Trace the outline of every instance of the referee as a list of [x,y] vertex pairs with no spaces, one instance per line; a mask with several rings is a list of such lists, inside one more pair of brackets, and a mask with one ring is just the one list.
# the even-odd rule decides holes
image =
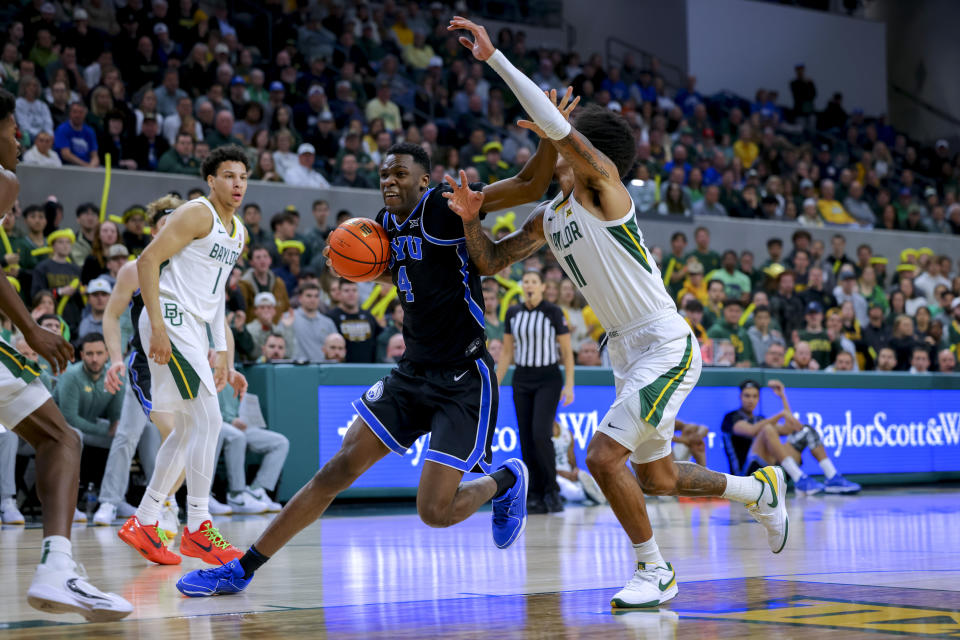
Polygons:
[[[530,513],[562,512],[563,505],[556,479],[555,457],[552,439],[553,424],[558,404],[562,396],[565,406],[574,401],[574,358],[569,330],[562,311],[559,307],[544,300],[545,283],[540,272],[527,270],[522,279],[523,303],[510,307],[505,316],[503,346],[497,369],[498,384],[502,382],[511,364],[516,363],[513,379],[513,395],[522,455],[529,468],[530,478],[527,506]],[[558,342],[564,363],[565,384],[558,365],[557,347]]]

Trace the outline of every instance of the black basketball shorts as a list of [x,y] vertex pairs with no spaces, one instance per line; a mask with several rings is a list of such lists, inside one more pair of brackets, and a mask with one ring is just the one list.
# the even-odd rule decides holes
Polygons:
[[127,368],[129,381],[136,397],[140,404],[145,414],[149,419],[152,409],[151,386],[151,377],[148,360],[146,354],[136,349],[132,349],[127,358],[126,364]]
[[495,378],[495,365],[491,356],[485,352],[482,357],[458,367],[429,367],[403,360],[384,378],[373,385],[353,405],[359,415],[387,447],[401,456],[422,435],[430,433],[430,444],[424,458],[464,472],[489,473],[492,459],[491,446],[497,418],[499,391]]

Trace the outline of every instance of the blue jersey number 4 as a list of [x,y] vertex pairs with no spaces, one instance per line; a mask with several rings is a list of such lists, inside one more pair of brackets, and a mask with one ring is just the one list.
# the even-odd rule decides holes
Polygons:
[[406,266],[401,266],[398,271],[397,276],[397,288],[401,291],[405,292],[407,302],[413,302],[415,297],[412,288],[412,284],[407,275],[406,270]]

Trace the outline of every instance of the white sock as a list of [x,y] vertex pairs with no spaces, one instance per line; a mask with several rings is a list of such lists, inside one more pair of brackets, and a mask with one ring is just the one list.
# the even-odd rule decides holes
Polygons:
[[148,526],[154,525],[158,523],[162,506],[166,498],[164,494],[148,487],[135,514],[141,525]]
[[793,480],[795,483],[806,475],[801,470],[795,460],[791,457],[787,457],[779,463]]
[[72,546],[71,542],[68,538],[61,536],[48,536],[43,539],[42,544],[42,553],[41,564],[49,565],[57,569],[67,569],[72,568],[74,563],[72,557]]
[[837,473],[836,469],[833,463],[829,458],[826,458],[817,462],[823,471],[826,478],[828,480],[835,476]]
[[642,543],[633,545],[637,561],[650,565],[657,565],[665,567],[666,563],[662,557],[654,537]]
[[725,474],[726,482],[726,487],[721,497],[726,499],[744,504],[750,504],[758,501],[763,492],[763,483],[752,476],[736,476]]
[[209,510],[209,497],[199,498],[187,495],[187,529],[192,532],[196,532],[200,527],[204,521],[213,520]]

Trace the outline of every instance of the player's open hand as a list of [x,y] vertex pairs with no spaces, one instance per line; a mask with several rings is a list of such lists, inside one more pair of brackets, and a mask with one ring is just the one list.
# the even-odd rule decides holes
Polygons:
[[459,186],[450,175],[446,175],[445,179],[454,191],[441,194],[448,200],[448,207],[466,222],[477,220],[484,198],[483,192],[470,189],[465,171],[461,169],[459,173],[460,181]]
[[[569,121],[570,116],[580,101],[580,96],[573,97],[573,86],[568,86],[566,91],[558,103],[557,92],[555,88],[544,92],[547,97],[558,109],[565,119]],[[517,123],[518,126],[532,131],[542,138],[546,139],[547,137],[540,127],[530,120],[521,119]]]
[[216,390],[218,393],[224,389],[228,381],[227,353],[225,350],[221,352],[216,352],[215,363],[213,367],[213,376]]
[[105,386],[106,390],[112,394],[116,393],[122,389],[122,381],[125,374],[125,367],[124,362],[121,360],[111,364],[106,373]]
[[248,383],[246,379],[242,374],[231,368],[227,371],[227,379],[229,383],[234,390],[234,397],[241,399],[244,397],[248,387]]
[[151,334],[150,345],[148,356],[159,365],[164,366],[169,362],[172,353],[171,344],[164,325],[161,323],[153,326]]
[[24,336],[29,346],[40,356],[49,362],[55,375],[62,372],[70,362],[74,360],[74,348],[58,334],[36,325]]
[[460,16],[454,16],[451,20],[448,26],[448,31],[461,30],[469,31],[474,37],[473,42],[467,36],[460,36],[458,39],[461,44],[472,52],[475,58],[481,61],[485,61],[493,55],[496,50],[485,28],[467,19]]

